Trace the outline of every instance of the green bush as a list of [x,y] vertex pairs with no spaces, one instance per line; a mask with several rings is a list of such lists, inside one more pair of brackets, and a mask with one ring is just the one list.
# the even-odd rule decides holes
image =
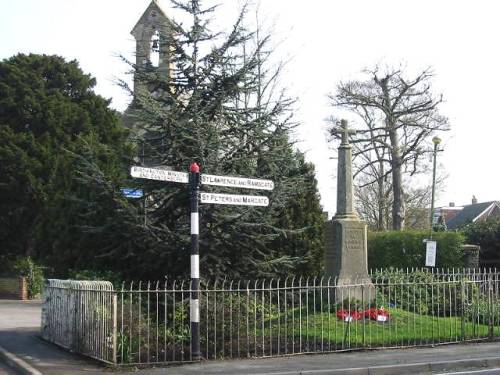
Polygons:
[[446,316],[455,316],[460,314],[465,307],[475,305],[480,300],[481,294],[479,288],[481,283],[471,282],[469,277],[457,274],[453,276],[429,272],[425,270],[416,270],[411,273],[401,272],[394,270],[383,270],[374,273],[371,280],[376,280],[377,298],[376,303],[423,315]]
[[[424,239],[429,238],[429,232],[425,231],[406,231],[402,232],[394,231],[388,232],[371,232],[368,236],[368,267],[372,269],[379,268],[401,268],[424,267],[426,249]],[[454,232],[439,232],[433,234],[433,239],[437,241],[437,249],[436,266],[441,268],[464,267],[463,254],[461,247],[464,242],[464,238],[462,234]]]
[[[149,309],[146,299],[140,302],[137,296],[131,300],[129,293],[119,296],[120,301],[117,325],[118,326],[117,349],[119,363],[131,363],[139,361],[139,358],[148,358],[153,362],[161,362],[163,358],[172,358],[174,353],[179,354],[188,349],[190,337],[189,308],[189,300],[185,299],[177,303],[172,311],[173,302],[171,298],[168,299],[169,310],[167,316],[161,313],[155,315],[155,301],[150,301]],[[166,312],[164,302],[162,298],[158,303],[159,312]]]
[[481,324],[488,324],[491,318],[491,324],[499,326],[500,324],[500,300],[488,301],[487,297],[483,295],[478,295],[473,303],[468,304],[465,308],[465,316],[468,321],[472,321]]
[[44,282],[43,269],[44,268],[37,264],[29,257],[23,257],[18,259],[17,259],[13,266],[16,273],[20,276],[26,277],[27,281],[28,294],[28,298],[32,299],[36,297],[41,293]]

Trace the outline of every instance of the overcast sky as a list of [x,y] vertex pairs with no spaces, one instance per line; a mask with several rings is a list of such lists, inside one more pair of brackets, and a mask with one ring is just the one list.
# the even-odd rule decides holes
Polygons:
[[[323,207],[332,215],[335,210],[335,179],[336,161],[330,159],[333,155],[326,142],[326,118],[334,113],[326,97],[340,80],[357,77],[361,69],[377,64],[404,65],[412,74],[431,65],[435,73],[433,88],[436,93],[442,93],[446,101],[440,111],[450,119],[451,131],[442,134],[444,151],[439,154],[440,167],[448,176],[445,190],[437,196],[437,207],[454,201],[457,205],[470,203],[473,194],[481,201],[500,200],[500,130],[498,117],[500,78],[500,24],[498,20],[500,3],[496,1],[424,0],[414,1],[388,0],[310,0],[261,0],[260,11],[275,28],[275,40],[280,42],[275,52],[290,60],[283,81],[289,89],[290,95],[298,98],[297,117],[301,124],[296,137],[301,140],[300,147],[316,166]],[[0,0],[0,60],[21,52],[56,54],[79,61],[83,70],[97,78],[97,93],[113,100],[113,108],[124,110],[130,98],[114,83],[115,77],[124,78],[127,67],[116,57],[119,53],[132,57],[135,46],[130,31],[148,5],[150,0]],[[222,0],[222,20],[231,19],[238,0]],[[159,0],[164,9],[169,13],[169,0]]]

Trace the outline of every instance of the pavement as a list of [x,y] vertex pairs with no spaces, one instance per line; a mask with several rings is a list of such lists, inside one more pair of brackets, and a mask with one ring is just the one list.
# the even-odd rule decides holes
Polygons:
[[492,342],[473,344],[444,345],[435,347],[348,352],[328,354],[302,355],[287,357],[260,359],[214,361],[183,365],[141,369],[133,368],[110,368],[88,358],[71,353],[39,338],[41,302],[34,302],[0,300],[0,375],[24,374],[37,375],[59,375],[68,374],[83,375],[120,372],[126,374],[158,375],[163,374],[194,375],[224,375],[229,374],[252,375],[373,375],[410,374],[443,374],[455,371],[465,374],[487,373],[479,370],[490,368],[488,374],[500,374],[500,342]]
[[70,353],[44,341],[38,336],[40,331],[41,301],[26,301],[0,300],[0,362],[4,367],[8,361],[15,373],[35,375],[45,374],[52,375],[61,375],[72,374],[79,375],[100,374],[107,368],[94,361],[78,355]]
[[190,364],[166,369],[157,369],[143,370],[139,374],[154,375],[166,373],[170,374],[187,375],[235,374],[244,375],[311,375],[359,375],[420,374],[427,374],[468,369],[476,369],[490,367],[500,367],[500,341],[495,343],[465,344],[420,348],[383,350],[361,351],[327,354],[304,355],[289,357],[249,360],[236,360],[209,362],[198,364]]

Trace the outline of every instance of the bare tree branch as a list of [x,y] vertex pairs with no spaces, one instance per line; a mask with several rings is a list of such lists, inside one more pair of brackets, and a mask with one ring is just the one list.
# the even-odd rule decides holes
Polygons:
[[429,67],[413,77],[408,77],[401,68],[388,68],[383,71],[377,66],[375,68],[363,71],[364,80],[340,82],[335,93],[328,95],[333,106],[350,110],[359,118],[363,128],[358,133],[358,138],[352,142],[356,170],[353,175],[362,180],[360,187],[368,187],[371,183],[378,186],[378,200],[382,199],[386,187],[387,176],[391,175],[392,203],[392,227],[397,231],[405,228],[405,199],[404,174],[410,177],[426,168],[421,159],[431,149],[430,138],[435,132],[449,130],[449,123],[447,118],[439,114],[438,108],[443,101],[442,95],[433,95],[431,83],[434,73]]

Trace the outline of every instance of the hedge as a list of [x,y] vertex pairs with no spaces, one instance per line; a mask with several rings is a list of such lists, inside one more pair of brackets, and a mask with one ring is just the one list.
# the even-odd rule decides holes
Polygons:
[[[424,239],[429,239],[429,231],[391,231],[389,232],[370,232],[368,235],[368,268],[387,268],[391,267],[398,268],[424,267],[426,249]],[[437,241],[437,246],[436,267],[441,268],[464,267],[463,252],[461,247],[464,243],[464,238],[461,233],[453,232],[434,232],[433,239]]]

